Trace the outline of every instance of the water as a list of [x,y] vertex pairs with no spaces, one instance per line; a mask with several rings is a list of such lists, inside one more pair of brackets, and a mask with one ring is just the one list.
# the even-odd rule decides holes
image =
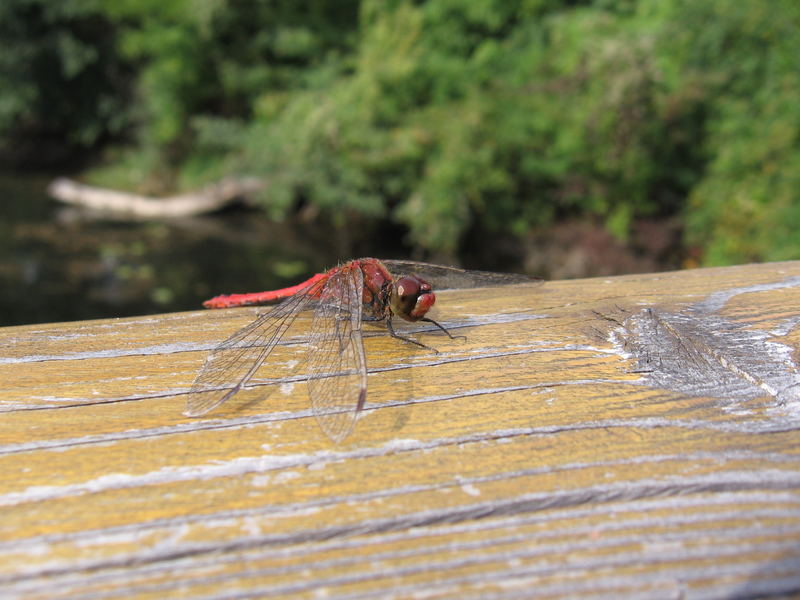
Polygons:
[[0,326],[148,314],[201,308],[201,301],[217,294],[271,289],[296,283],[306,276],[354,255],[361,243],[351,238],[346,230],[298,222],[279,224],[270,222],[258,212],[245,210],[167,222],[135,223],[100,219],[50,200],[45,191],[49,178],[5,176],[0,176]]
[[[450,259],[410,255],[411,249],[403,243],[405,232],[401,228],[359,219],[352,214],[337,227],[319,216],[307,220],[297,217],[284,223],[271,223],[261,212],[242,210],[166,222],[139,223],[99,218],[51,200],[45,193],[49,178],[37,176],[0,176],[0,326],[138,315],[200,309],[202,301],[217,294],[260,291],[292,285],[315,273],[353,257],[412,258],[454,265]],[[623,246],[599,225],[569,222],[552,225],[521,241],[509,235],[478,228],[466,234],[459,250],[462,265],[468,268],[536,274],[548,279],[599,276],[680,268],[680,228],[670,223],[644,222],[634,225],[631,244]]]

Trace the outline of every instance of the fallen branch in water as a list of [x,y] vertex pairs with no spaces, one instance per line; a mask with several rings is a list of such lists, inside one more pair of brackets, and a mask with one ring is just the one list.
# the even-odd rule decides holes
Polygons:
[[49,195],[59,201],[93,210],[129,216],[133,218],[144,218],[151,219],[184,217],[213,212],[237,201],[246,201],[258,192],[262,191],[266,185],[263,180],[252,177],[227,178],[196,191],[164,198],[157,198],[86,185],[66,178],[57,178],[48,187]]

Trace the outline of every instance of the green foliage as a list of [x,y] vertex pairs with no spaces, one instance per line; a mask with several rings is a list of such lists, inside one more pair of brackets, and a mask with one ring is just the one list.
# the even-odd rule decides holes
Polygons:
[[120,133],[129,123],[127,108],[129,79],[125,63],[120,60],[115,44],[115,30],[103,19],[95,2],[75,0],[52,2],[45,0],[3,0],[0,4],[0,156],[10,164],[39,163],[69,158],[73,151],[90,147],[105,136]]
[[[260,174],[270,182],[261,204],[277,219],[303,202],[344,223],[353,215],[389,218],[407,225],[411,244],[432,252],[455,252],[475,226],[519,235],[566,217],[600,218],[617,237],[625,239],[635,218],[683,215],[689,243],[701,249],[710,264],[796,257],[800,251],[797,173],[800,160],[799,4],[790,0],[638,0],[351,0],[344,2],[271,0],[266,2],[89,0],[47,3],[42,0],[10,0],[0,8],[1,56],[0,135],[11,140],[21,135],[20,122],[44,124],[85,145],[129,128],[128,151],[107,153],[108,166],[94,175],[97,180],[150,190],[194,186],[230,173]],[[67,91],[60,113],[46,110],[57,88]],[[47,56],[50,69],[32,72],[20,65]],[[93,79],[78,92],[69,83],[84,76]]]
[[[248,3],[229,3],[218,0],[184,0],[180,2],[116,2],[108,0],[108,14],[120,27],[120,49],[127,58],[140,63],[136,111],[139,118],[138,145],[147,155],[159,158],[152,168],[164,187],[187,186],[205,182],[219,176],[229,165],[233,170],[240,164],[233,150],[244,143],[241,124],[254,118],[265,103],[265,97],[285,97],[288,92],[302,87],[307,78],[317,78],[315,65],[331,53],[349,48],[352,41],[347,29],[349,16],[354,29],[357,4],[353,2],[329,3],[319,0],[300,4],[286,0]],[[225,132],[221,137],[211,134]]]
[[355,70],[320,88],[293,95],[293,104],[258,131],[263,171],[273,174],[270,195],[285,204],[298,192],[321,206],[373,211],[387,200],[396,218],[408,224],[415,245],[452,252],[466,230],[478,219],[486,226],[520,232],[566,215],[592,213],[605,217],[622,237],[632,216],[658,211],[652,188],[668,177],[669,165],[654,160],[670,153],[664,142],[666,123],[659,117],[651,41],[628,20],[591,6],[565,11],[561,7],[530,6],[498,0],[469,3],[433,0],[422,4],[365,2]]
[[[671,24],[664,41],[670,54],[682,60],[672,71],[676,87],[693,89],[707,109],[707,123],[701,143],[707,163],[700,180],[690,193],[687,222],[689,241],[705,249],[707,264],[725,264],[764,260],[782,260],[800,257],[800,106],[797,100],[800,96],[800,4],[788,1],[767,3],[721,0],[711,3],[695,3],[687,1],[665,16]],[[694,27],[696,35],[690,38],[683,28],[689,23],[703,24]]]

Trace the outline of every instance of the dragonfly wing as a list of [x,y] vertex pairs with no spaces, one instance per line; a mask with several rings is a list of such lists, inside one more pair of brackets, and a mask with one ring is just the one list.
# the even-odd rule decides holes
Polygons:
[[431,284],[434,290],[479,288],[518,284],[543,284],[543,279],[537,277],[520,274],[506,273],[499,273],[487,271],[466,270],[454,267],[411,261],[398,260],[383,260],[382,263],[387,267],[394,277],[398,277],[409,274],[415,274]]
[[321,428],[334,442],[339,442],[348,436],[354,427],[356,415],[363,406],[366,398],[367,384],[367,370],[361,330],[363,275],[358,265],[346,265],[330,276],[322,292],[313,319],[309,355],[310,376],[308,384],[312,410]]
[[246,385],[294,321],[298,314],[316,302],[314,295],[315,287],[321,288],[324,282],[315,282],[303,290],[288,298],[269,312],[258,317],[251,323],[235,333],[211,351],[193,384],[188,398],[185,412],[185,416],[200,416],[210,411],[229,399]]

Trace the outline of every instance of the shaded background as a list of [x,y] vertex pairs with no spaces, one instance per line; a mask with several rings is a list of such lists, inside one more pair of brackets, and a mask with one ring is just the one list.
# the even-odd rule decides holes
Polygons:
[[[235,1],[3,0],[0,13],[0,325],[140,314],[196,308],[209,295],[286,286],[338,261],[357,256],[418,259],[484,269],[524,271],[552,279],[798,258],[800,249],[800,4],[786,0],[621,0]],[[192,190],[230,175],[257,176],[267,183],[255,206],[180,220],[137,223],[60,206],[45,195],[47,182],[64,174],[98,186],[160,196]]]

